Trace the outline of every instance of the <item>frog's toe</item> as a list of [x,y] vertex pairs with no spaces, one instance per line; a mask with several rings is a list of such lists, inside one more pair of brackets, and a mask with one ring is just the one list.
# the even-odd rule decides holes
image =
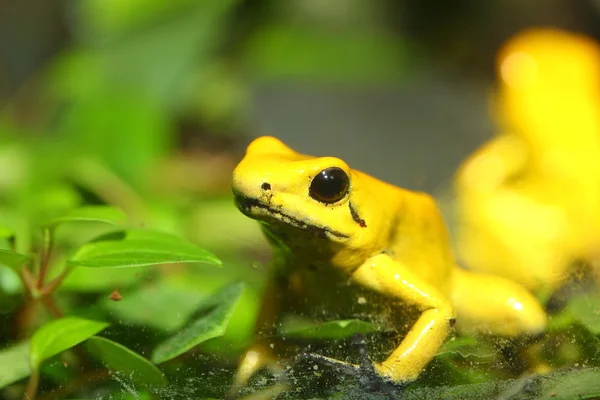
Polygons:
[[409,385],[413,381],[405,381],[397,382],[388,378],[384,372],[385,368],[380,364],[373,363],[373,361],[369,358],[366,346],[366,342],[363,335],[356,333],[352,338],[352,344],[356,349],[360,357],[360,372],[358,378],[362,386],[370,388],[372,390],[390,393],[401,391]]
[[361,387],[370,392],[393,394],[400,394],[409,383],[399,382],[393,382],[382,375],[378,373],[377,366],[368,359],[362,360],[360,365],[350,363],[314,353],[303,353],[303,357],[314,361],[322,365],[332,368],[336,371],[352,377],[356,379]]
[[333,368],[337,371],[344,373],[348,375],[356,376],[361,369],[359,365],[354,364],[343,361],[329,357],[320,354],[312,353],[304,353],[299,356],[303,358],[314,361],[319,364],[329,367]]

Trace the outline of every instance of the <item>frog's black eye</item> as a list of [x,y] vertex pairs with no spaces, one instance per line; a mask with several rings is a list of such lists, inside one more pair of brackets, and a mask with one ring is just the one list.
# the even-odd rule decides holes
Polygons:
[[334,203],[342,199],[348,193],[349,187],[349,177],[343,170],[337,167],[331,167],[319,172],[313,179],[309,189],[309,193],[312,198],[318,201],[328,204]]

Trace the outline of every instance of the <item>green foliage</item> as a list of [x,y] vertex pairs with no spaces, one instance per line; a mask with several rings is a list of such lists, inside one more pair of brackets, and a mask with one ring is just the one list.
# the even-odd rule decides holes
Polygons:
[[514,380],[509,380],[497,382],[489,382],[477,384],[452,386],[437,388],[421,388],[405,392],[403,398],[413,400],[421,399],[452,400],[477,398],[494,399],[536,399],[540,400],[565,399],[593,399],[600,395],[600,371],[597,367],[579,371],[554,373],[547,376],[535,376]]
[[306,76],[319,80],[343,82],[382,82],[399,81],[407,71],[404,44],[395,36],[381,32],[335,32],[328,29],[319,30],[286,26],[268,26],[258,31],[250,40],[244,58],[250,69],[263,76],[289,77],[300,78]]
[[317,323],[301,318],[288,318],[282,322],[279,330],[279,334],[285,337],[293,338],[316,339],[327,339],[331,340],[347,338],[352,336],[357,333],[362,334],[371,333],[377,331],[377,327],[372,323],[356,319],[332,321]]
[[[178,236],[149,229],[123,229],[127,224],[127,218],[120,209],[104,205],[92,205],[63,210],[64,202],[58,202],[59,207],[49,208],[51,217],[40,218],[34,226],[26,230],[7,231],[9,247],[26,233],[41,232],[25,242],[35,249],[33,257],[10,250],[0,249],[0,263],[8,267],[21,277],[22,284],[32,300],[40,300],[57,319],[41,324],[29,341],[7,348],[0,353],[0,359],[7,370],[1,371],[0,389],[30,376],[26,393],[30,398],[36,395],[40,378],[49,379],[53,370],[45,367],[46,361],[88,339],[86,347],[89,353],[100,360],[107,368],[122,373],[124,378],[138,386],[166,384],[166,380],[161,371],[146,359],[121,344],[102,338],[91,337],[108,327],[108,323],[75,316],[61,317],[60,305],[52,299],[55,292],[62,288],[80,291],[102,291],[111,285],[134,284],[136,276],[127,273],[111,280],[106,274],[86,275],[83,267],[95,267],[87,271],[106,268],[131,267],[192,262],[221,266],[221,261],[211,253]],[[95,237],[91,234],[73,249],[63,248],[67,243],[60,241],[56,234],[59,229],[77,225],[92,227],[91,232],[96,232],[98,225],[122,227]],[[79,278],[68,279],[75,271],[79,271]],[[53,258],[53,252],[60,255]],[[218,308],[220,304],[212,303]]]
[[146,230],[130,230],[124,231],[112,232],[95,239],[81,247],[66,263],[71,266],[110,268],[135,267],[171,263],[209,263],[215,265],[221,265],[221,261],[209,252],[181,239],[176,236],[165,233]]
[[93,321],[75,317],[65,317],[46,324],[36,331],[32,337],[29,347],[29,358],[32,369],[38,369],[43,362],[51,357],[72,347],[82,342],[106,328],[108,324],[104,322]]
[[118,226],[126,223],[127,218],[123,211],[109,206],[84,206],[71,210],[66,214],[51,220],[45,223],[46,227],[53,228],[61,223],[72,222],[100,222]]
[[0,264],[10,268],[16,272],[19,273],[22,266],[30,260],[30,257],[27,255],[8,250],[4,250],[0,249]]
[[122,378],[132,382],[133,384],[143,386],[163,385],[167,382],[161,371],[148,360],[124,346],[105,338],[96,336],[88,339],[86,343],[86,349],[96,358],[102,361],[109,369],[120,372]]
[[29,341],[24,341],[7,348],[0,351],[0,389],[25,378],[29,376],[31,372],[31,369],[28,355],[29,353]]
[[209,297],[199,307],[198,312],[207,312],[192,322],[176,334],[158,345],[151,356],[154,363],[162,363],[171,359],[210,339],[222,336],[225,332],[235,308],[244,290],[244,283],[235,283],[223,289],[213,296]]
[[595,293],[591,294],[584,294],[575,296],[570,299],[568,305],[567,310],[571,317],[584,326],[591,332],[596,335],[600,335],[600,293]]

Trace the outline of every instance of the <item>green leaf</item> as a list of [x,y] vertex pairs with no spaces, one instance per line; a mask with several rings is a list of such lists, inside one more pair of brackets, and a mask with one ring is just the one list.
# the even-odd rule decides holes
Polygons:
[[121,210],[113,207],[105,206],[86,206],[74,209],[62,216],[48,221],[45,225],[49,227],[53,227],[59,224],[67,222],[100,222],[115,225],[123,225],[127,220],[125,213]]
[[30,375],[31,371],[28,358],[29,346],[29,342],[22,342],[20,343],[0,351],[0,389],[25,378]]
[[104,364],[109,369],[118,371],[122,373],[121,377],[130,381],[135,384],[144,386],[149,385],[162,385],[166,384],[166,379],[160,370],[148,360],[137,353],[120,344],[105,338],[94,336],[87,340],[85,346],[90,353]]
[[211,339],[224,335],[229,322],[239,300],[244,292],[245,286],[243,282],[238,282],[227,286],[214,295],[206,299],[200,307],[198,312],[206,312],[173,336],[158,345],[155,349],[152,355],[152,361],[156,363],[161,363],[167,361],[180,355],[199,344]]
[[109,324],[102,322],[84,319],[77,317],[65,317],[46,324],[37,330],[32,337],[30,345],[30,351],[29,355],[31,367],[37,370],[43,361],[82,342],[106,328]]
[[549,376],[543,387],[543,392],[539,399],[546,399],[550,400],[557,399],[596,399],[600,398],[600,369],[596,368],[591,368],[578,371],[573,371],[563,374],[559,373]]
[[459,355],[464,358],[470,357],[485,358],[493,357],[499,352],[483,340],[479,340],[475,337],[471,336],[461,336],[463,337],[453,338],[447,341],[439,350],[437,356],[450,355]]
[[584,294],[572,297],[569,301],[567,307],[568,312],[579,322],[587,328],[591,332],[597,335],[600,334],[600,293],[595,293],[591,294]]
[[146,230],[126,230],[104,235],[82,246],[67,263],[71,266],[98,267],[109,268],[135,267],[171,263],[206,263],[216,265],[221,265],[221,261],[213,254],[192,244],[185,240],[174,235],[161,232]]
[[13,270],[18,273],[25,262],[26,262],[31,258],[27,255],[8,250],[0,249],[0,264],[7,266]]
[[[181,328],[207,296],[199,291],[176,287],[162,280],[155,283],[145,285],[137,290],[128,292],[119,303],[107,299],[102,303],[104,308],[112,315],[129,323],[168,331],[172,331]],[[178,312],[173,312],[173,307],[176,303]]]
[[331,339],[341,339],[349,337],[357,333],[363,334],[377,331],[377,326],[369,322],[356,319],[341,320],[329,321],[321,323],[317,323],[304,318],[294,317],[289,317],[284,320],[279,330],[279,334],[283,336],[292,338]]

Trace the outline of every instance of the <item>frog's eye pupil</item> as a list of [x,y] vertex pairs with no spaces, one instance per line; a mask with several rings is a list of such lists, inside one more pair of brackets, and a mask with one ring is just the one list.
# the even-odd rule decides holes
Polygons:
[[331,167],[319,172],[313,179],[309,189],[309,193],[312,198],[318,201],[328,204],[334,203],[345,197],[349,189],[349,177],[341,168],[335,167]]

